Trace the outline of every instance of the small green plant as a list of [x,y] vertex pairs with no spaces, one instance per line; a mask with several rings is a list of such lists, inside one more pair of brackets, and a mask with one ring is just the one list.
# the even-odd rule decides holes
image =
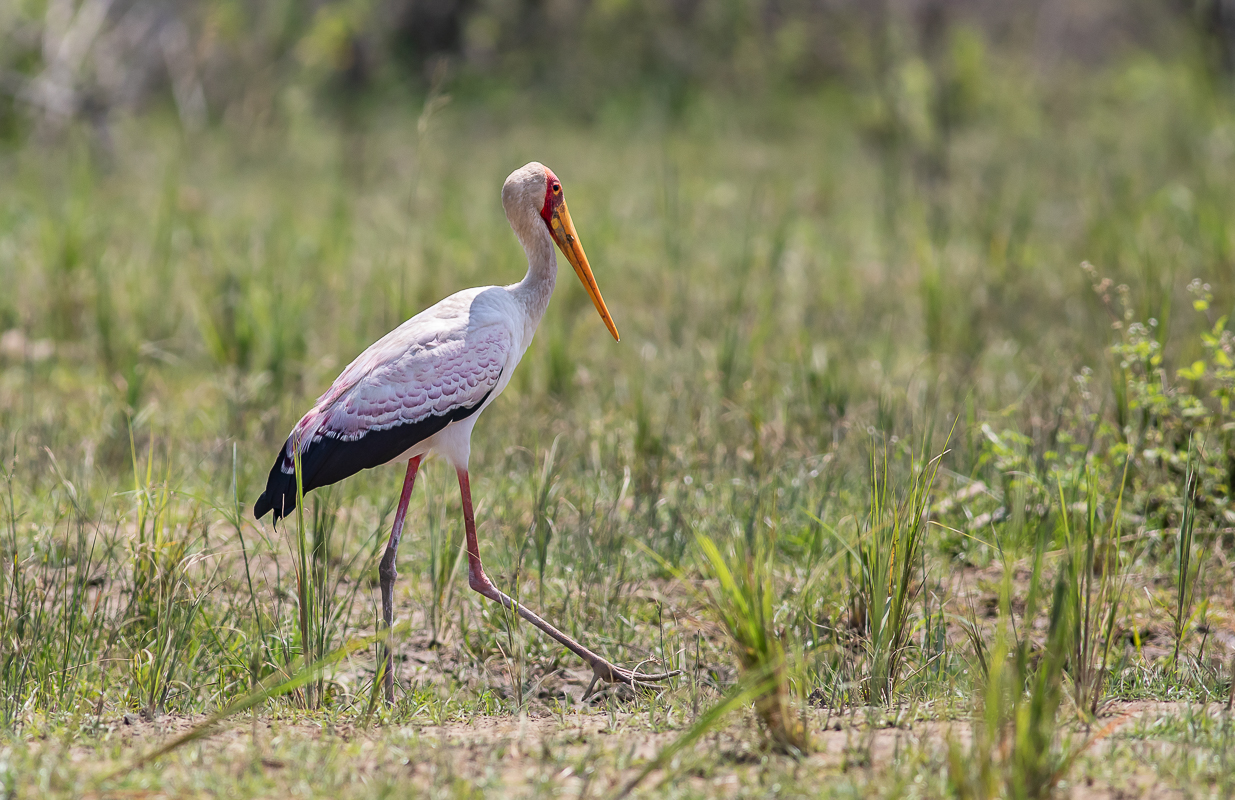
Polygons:
[[952,795],[960,800],[986,800],[999,797],[1039,800],[1052,797],[1056,786],[1078,753],[1061,742],[1057,716],[1062,699],[1064,667],[1067,657],[1066,582],[1061,578],[1056,584],[1055,597],[1051,607],[1046,646],[1034,668],[1030,667],[1029,648],[1024,642],[1010,646],[1006,635],[998,635],[995,644],[984,657],[978,714],[968,748],[950,741],[948,758],[948,784]]
[[703,575],[717,585],[704,584],[703,590],[709,601],[709,607],[729,636],[742,674],[756,681],[766,681],[766,688],[754,698],[755,710],[771,743],[779,750],[794,753],[807,753],[810,747],[810,740],[802,720],[795,715],[790,700],[792,694],[790,674],[784,643],[776,632],[772,601],[774,594],[771,563],[773,552],[765,535],[741,537],[730,558],[725,557],[712,539],[702,534],[696,534],[696,542],[702,557]]
[[[772,600],[776,597],[772,565],[776,550],[774,538],[763,524],[760,497],[751,506],[745,531],[736,529],[727,555],[712,537],[695,532],[703,584],[697,582],[639,541],[634,543],[666,571],[690,587],[724,629],[740,672],[738,684],[728,698],[702,717],[680,741],[661,753],[660,759],[706,732],[736,705],[752,702],[769,743],[780,752],[799,755],[809,752],[811,742],[803,720],[794,713],[792,699],[797,660],[787,654],[783,632],[777,629]],[[796,654],[800,650],[796,645],[788,652]]]
[[1184,486],[1183,511],[1176,539],[1175,556],[1176,602],[1171,615],[1172,630],[1174,645],[1171,664],[1178,670],[1180,652],[1184,636],[1198,614],[1202,613],[1205,603],[1194,614],[1195,591],[1201,565],[1200,561],[1193,559],[1194,541],[1196,476],[1191,457]]
[[864,617],[862,623],[869,667],[862,687],[868,703],[892,703],[910,643],[913,597],[920,584],[922,547],[925,537],[929,499],[942,454],[924,464],[910,456],[911,475],[907,491],[895,492],[886,448],[880,464],[872,450],[870,508],[865,529],[859,532],[856,548],[859,571],[854,605]]
[[1198,333],[1185,337],[1181,345],[1191,363],[1172,370],[1168,357],[1166,325],[1157,319],[1138,317],[1130,289],[1125,284],[1114,288],[1117,300],[1111,301],[1111,279],[1099,277],[1096,269],[1087,263],[1082,265],[1111,317],[1119,338],[1110,346],[1116,430],[1132,460],[1133,488],[1161,527],[1176,527],[1183,514],[1181,499],[1186,495],[1178,483],[1182,476],[1192,481],[1190,514],[1200,516],[1202,526],[1231,519],[1232,488],[1235,484],[1235,458],[1230,457],[1234,422],[1232,403],[1235,396],[1235,333],[1227,329],[1228,315],[1213,316],[1213,287],[1197,279],[1188,284],[1194,310],[1200,315]]
[[1126,576],[1120,555],[1123,487],[1126,483],[1126,468],[1112,507],[1105,510],[1109,517],[1105,525],[1099,514],[1105,495],[1094,472],[1087,468],[1084,483],[1077,482],[1084,492],[1084,512],[1078,523],[1073,521],[1075,513],[1060,487],[1060,531],[1065,559],[1060,571],[1068,617],[1068,665],[1076,708],[1087,721],[1096,717],[1103,698],[1115,628],[1123,598]]
[[[1016,637],[1006,624],[996,627],[992,644],[976,637],[974,673],[978,675],[977,710],[969,745],[964,747],[950,737],[947,761],[947,784],[951,795],[959,800],[991,800],[996,797],[1020,800],[1045,800],[1055,795],[1056,788],[1081,753],[1115,728],[1112,724],[1079,744],[1060,725],[1060,709],[1065,696],[1066,667],[1073,653],[1078,621],[1074,615],[1075,588],[1068,570],[1061,570],[1056,577],[1049,611],[1045,644],[1037,651],[1026,634]],[[1042,537],[1034,556],[1023,618],[1032,619],[1037,615],[1045,549]],[[999,601],[1008,619],[1012,600],[1011,570],[1006,570]],[[972,640],[977,627],[966,628]]]

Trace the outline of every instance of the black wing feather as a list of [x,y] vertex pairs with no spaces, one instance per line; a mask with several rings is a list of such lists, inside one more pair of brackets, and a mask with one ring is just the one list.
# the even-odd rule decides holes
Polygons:
[[[312,443],[301,457],[303,491],[307,495],[311,490],[338,482],[363,470],[386,464],[417,444],[442,430],[451,423],[462,420],[476,412],[492,394],[492,388],[480,401],[470,406],[461,406],[441,415],[433,415],[412,423],[405,423],[378,431],[369,431],[358,439],[346,441],[327,435]],[[270,471],[265,492],[259,498],[254,507],[254,517],[260,519],[273,510],[275,521],[295,510],[297,498],[296,475],[282,470],[288,446],[286,441]]]

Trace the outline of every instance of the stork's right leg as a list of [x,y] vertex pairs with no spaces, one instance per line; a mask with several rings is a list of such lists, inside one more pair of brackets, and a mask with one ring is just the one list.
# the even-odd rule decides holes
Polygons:
[[[379,575],[382,600],[382,621],[385,629],[389,630],[393,623],[393,587],[397,574],[395,563],[397,549],[400,541],[410,497],[422,456],[416,456],[409,460],[405,480],[387,548],[379,565]],[[393,702],[394,687],[392,643],[388,640],[383,647],[385,667],[384,672],[385,693],[387,702]]]
[[582,698],[587,699],[598,680],[608,683],[620,682],[636,687],[645,687],[652,682],[662,681],[680,674],[680,670],[654,674],[642,673],[616,666],[559,630],[522,604],[518,603],[495,587],[485,573],[480,558],[467,470],[459,469],[458,476],[462,497],[466,535],[466,545],[469,564],[469,582],[472,589],[509,609],[514,611],[587,662],[593,671],[593,678]]

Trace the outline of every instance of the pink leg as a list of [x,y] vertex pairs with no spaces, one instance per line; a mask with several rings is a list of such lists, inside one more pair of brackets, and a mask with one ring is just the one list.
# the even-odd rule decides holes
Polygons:
[[[398,573],[395,564],[396,553],[400,541],[410,497],[421,460],[420,455],[409,460],[400,499],[387,548],[379,566],[379,575],[382,600],[382,621],[385,629],[391,628],[393,623],[393,585]],[[384,682],[387,702],[393,702],[394,687],[392,650],[388,641],[384,648],[385,659]]]
[[585,700],[590,694],[597,681],[620,682],[637,687],[643,686],[648,682],[661,681],[680,674],[680,670],[655,674],[644,674],[618,667],[596,654],[496,588],[485,574],[480,557],[470,490],[470,483],[467,471],[459,469],[458,476],[462,497],[466,534],[466,545],[469,564],[469,583],[472,589],[509,609],[516,611],[525,619],[584,660],[593,670],[593,679],[584,695]]

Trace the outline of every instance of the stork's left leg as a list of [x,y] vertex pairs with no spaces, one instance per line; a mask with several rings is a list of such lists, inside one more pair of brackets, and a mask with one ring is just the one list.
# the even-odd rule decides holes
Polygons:
[[[384,628],[388,630],[393,626],[393,588],[397,573],[395,562],[397,550],[400,541],[410,497],[421,460],[421,455],[409,459],[408,466],[388,545],[379,566],[379,575],[382,599],[382,619]],[[393,661],[391,643],[388,639],[383,648],[385,665],[384,678],[386,701],[392,704],[394,691]]]
[[466,545],[469,564],[469,583],[472,589],[509,609],[514,610],[549,636],[586,661],[593,670],[593,678],[584,696],[585,700],[590,694],[597,681],[621,682],[638,688],[652,682],[662,681],[679,674],[681,670],[652,674],[641,673],[616,666],[590,650],[496,588],[485,574],[479,554],[468,473],[460,468],[458,476],[462,497],[466,534]]

